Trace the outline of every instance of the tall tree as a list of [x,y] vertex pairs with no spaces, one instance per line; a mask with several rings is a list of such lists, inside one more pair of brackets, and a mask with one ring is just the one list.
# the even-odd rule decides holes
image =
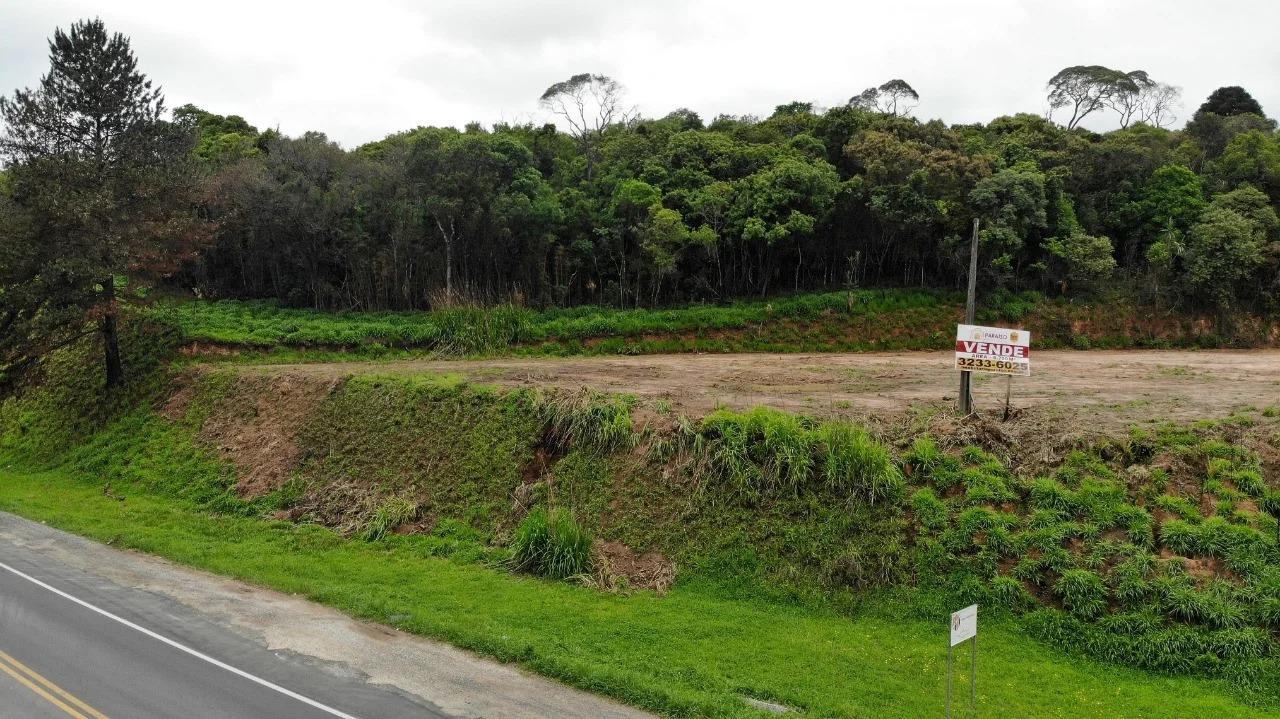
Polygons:
[[565,120],[571,132],[578,140],[587,158],[588,178],[592,173],[596,142],[609,126],[616,123],[626,123],[635,117],[636,109],[625,104],[625,94],[623,86],[612,78],[601,74],[581,73],[549,86],[539,98],[539,105]]
[[892,79],[877,87],[870,87],[850,99],[847,105],[867,110],[875,111],[895,116],[906,115],[918,105],[919,95],[904,79]]
[[1123,87],[1106,102],[1119,116],[1121,129],[1128,128],[1132,123],[1140,122],[1156,127],[1166,127],[1176,119],[1174,109],[1180,104],[1181,90],[1176,87],[1150,79],[1145,72],[1137,71],[1128,74],[1133,81],[1133,87]]
[[1087,116],[1109,105],[1117,96],[1127,93],[1138,94],[1140,82],[1150,82],[1144,71],[1123,72],[1102,66],[1089,66],[1071,66],[1059,71],[1048,83],[1048,101],[1051,112],[1065,107],[1070,109],[1072,114],[1065,127],[1073,130]]
[[1197,111],[1201,113],[1212,113],[1223,117],[1245,114],[1265,116],[1262,107],[1244,88],[1237,86],[1226,86],[1215,89]]
[[49,44],[51,67],[36,89],[17,90],[12,98],[0,98],[0,117],[8,129],[0,141],[0,155],[12,165],[13,199],[31,216],[31,240],[55,246],[69,283],[88,290],[94,300],[83,307],[98,323],[104,346],[104,365],[108,389],[121,383],[123,376],[118,339],[119,285],[128,288],[128,280],[174,271],[204,235],[190,210],[192,185],[187,163],[191,142],[190,134],[162,120],[163,96],[139,70],[126,36],[109,33],[100,19],[75,23],[67,33],[58,28]]

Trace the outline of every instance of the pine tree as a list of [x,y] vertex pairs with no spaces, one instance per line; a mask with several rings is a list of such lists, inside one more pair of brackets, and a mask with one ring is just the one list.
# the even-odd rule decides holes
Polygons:
[[36,89],[17,90],[12,98],[0,98],[0,116],[7,130],[0,138],[0,154],[9,164],[12,198],[32,220],[25,240],[43,248],[46,265],[53,264],[68,281],[62,287],[78,289],[43,301],[80,306],[86,320],[94,320],[102,337],[107,388],[119,385],[123,378],[118,339],[119,287],[150,275],[170,273],[189,257],[207,233],[192,213],[194,180],[187,161],[192,140],[190,133],[162,120],[164,97],[139,70],[127,37],[109,33],[100,19],[76,22],[67,33],[58,28],[49,44],[51,67]]

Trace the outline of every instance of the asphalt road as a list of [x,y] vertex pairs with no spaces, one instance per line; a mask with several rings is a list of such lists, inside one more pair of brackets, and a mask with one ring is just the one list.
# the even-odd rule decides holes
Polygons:
[[0,543],[0,718],[150,719],[267,719],[414,717],[451,717],[420,699],[384,685],[374,685],[303,656],[271,651],[249,638],[233,632],[195,610],[154,593],[122,586],[63,564],[29,548]]

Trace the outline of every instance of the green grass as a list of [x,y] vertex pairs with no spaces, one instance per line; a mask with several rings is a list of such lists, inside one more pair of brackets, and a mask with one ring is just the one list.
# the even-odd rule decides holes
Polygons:
[[[874,603],[854,617],[788,604],[735,599],[734,591],[711,583],[683,582],[663,598],[644,592],[620,595],[509,574],[463,560],[440,559],[438,537],[391,537],[375,543],[347,540],[321,527],[194,512],[181,500],[131,491],[124,502],[103,496],[100,485],[57,473],[27,474],[12,468],[0,470],[0,508],[122,547],[137,549],[328,604],[359,617],[385,622],[394,614],[401,629],[441,639],[672,716],[767,717],[739,700],[745,694],[802,708],[811,717],[911,718],[941,714],[945,685],[946,625],[903,618],[891,603]],[[1221,682],[1163,676],[1096,663],[1048,649],[998,617],[986,617],[982,625],[978,700],[980,716],[1101,718],[1214,716],[1242,718],[1276,716],[1276,712],[1246,705]]]
[[[283,307],[268,301],[164,301],[142,311],[147,317],[176,327],[188,341],[231,346],[238,350],[232,361],[281,362],[404,358],[426,353],[479,356],[496,354],[589,355],[751,351],[766,352],[908,350],[950,348],[963,306],[960,294],[930,290],[886,289],[811,294],[666,309],[619,309],[592,306],[539,310],[518,307],[460,308],[420,312],[328,312]],[[990,324],[1018,324],[1034,331],[1038,348],[1202,347],[1267,345],[1268,320],[1239,323],[1258,331],[1228,339],[1203,329],[1202,318],[1164,315],[1117,300],[1082,305],[1029,293],[998,293],[982,299],[978,321]]]
[[637,337],[650,334],[709,333],[755,327],[778,320],[811,321],[830,316],[864,317],[888,312],[952,308],[958,302],[955,295],[931,291],[886,290],[842,292],[796,296],[765,301],[742,301],[722,306],[698,306],[657,310],[645,309],[623,310],[590,306],[536,311],[518,307],[460,308],[422,312],[323,312],[282,307],[267,301],[164,302],[145,311],[150,317],[176,326],[188,340],[255,347],[310,346],[337,348],[362,348],[374,352],[391,348],[417,347],[460,354],[493,351],[517,344],[564,343],[567,349],[580,342],[600,338]]

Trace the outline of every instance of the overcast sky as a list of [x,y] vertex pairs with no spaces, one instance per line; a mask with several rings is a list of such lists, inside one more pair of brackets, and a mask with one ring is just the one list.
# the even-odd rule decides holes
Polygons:
[[[580,72],[603,72],[622,82],[643,115],[653,117],[687,106],[709,120],[719,113],[768,115],[774,106],[796,99],[832,106],[870,85],[901,76],[922,95],[915,116],[956,123],[982,121],[1019,111],[1044,112],[1044,82],[1065,65],[1100,64],[1123,70],[1144,69],[1154,78],[1184,88],[1184,106],[1178,124],[1218,85],[1243,85],[1273,117],[1280,113],[1280,3],[1275,0],[962,0],[895,0],[887,3],[730,0],[653,0],[649,2],[500,0],[362,0],[293,2],[225,0],[200,4],[170,0],[0,0],[0,93],[35,84],[48,67],[46,40],[55,27],[98,14],[113,30],[130,36],[142,70],[164,88],[170,108],[189,102],[220,114],[241,114],[260,128],[275,127],[290,135],[316,128],[350,147],[419,125],[461,125],[469,121],[545,121],[536,99],[548,85]],[[1090,117],[1084,125],[1107,130],[1111,119]]]

